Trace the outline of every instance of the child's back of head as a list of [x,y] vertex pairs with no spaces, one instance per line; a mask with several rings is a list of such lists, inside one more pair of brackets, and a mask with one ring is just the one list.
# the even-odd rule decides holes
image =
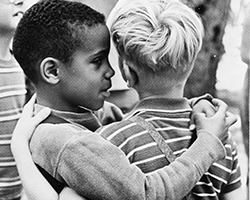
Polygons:
[[121,57],[125,60],[133,64],[139,70],[159,76],[168,74],[166,78],[183,80],[186,79],[192,69],[193,63],[202,45],[203,27],[200,19],[193,10],[186,5],[176,0],[121,0],[114,9],[111,14],[113,18],[111,25],[111,30],[112,38]]
[[37,84],[39,80],[39,65],[42,60],[47,57],[52,57],[66,63],[70,62],[74,52],[83,45],[84,37],[88,28],[101,24],[105,24],[105,17],[99,13],[84,4],[77,2],[61,0],[42,0],[34,5],[26,12],[18,25],[13,42],[13,51],[14,55],[26,74],[34,84]]

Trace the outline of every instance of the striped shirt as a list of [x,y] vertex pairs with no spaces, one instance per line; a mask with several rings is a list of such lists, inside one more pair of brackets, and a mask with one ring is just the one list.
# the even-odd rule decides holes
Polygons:
[[[160,150],[155,142],[151,137],[148,132],[136,123],[128,119],[134,116],[139,116],[150,122],[161,135],[177,157],[187,150],[195,139],[195,134],[189,131],[189,128],[191,109],[186,99],[177,99],[149,98],[141,101],[129,115],[121,122],[119,122],[106,126],[99,130],[100,134],[115,145],[119,147],[126,155],[130,162],[136,164],[144,173],[148,174],[169,164],[164,155]],[[238,163],[238,159],[235,142],[233,142],[231,137],[229,137],[226,146],[227,155],[225,159],[218,162],[214,163],[192,190],[197,199],[218,199],[219,194],[226,193],[234,190],[241,186],[240,177],[240,169]]]
[[0,60],[0,199],[6,200],[16,198],[20,196],[22,189],[21,182],[19,177],[14,159],[10,149],[11,136],[17,121],[20,116],[25,99],[25,92],[26,94],[24,73],[15,60],[6,61]]

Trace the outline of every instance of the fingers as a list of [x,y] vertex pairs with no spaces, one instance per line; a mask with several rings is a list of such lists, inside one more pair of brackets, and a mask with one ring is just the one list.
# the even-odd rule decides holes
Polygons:
[[24,106],[23,111],[20,118],[19,119],[17,124],[24,124],[26,121],[26,124],[29,120],[31,124],[35,127],[50,115],[51,111],[51,109],[46,107],[47,108],[44,108],[40,111],[34,116],[33,115],[34,105],[36,101],[36,94],[34,94],[30,99],[26,105]]
[[226,117],[226,124],[228,127],[234,124],[235,122],[236,124],[237,119],[236,115],[233,114],[227,111],[228,106],[227,106],[226,102],[225,104],[222,100],[217,99],[213,99],[213,103],[218,107],[218,109],[217,113],[223,115],[221,116],[225,115]]
[[18,121],[13,132],[12,139],[12,141],[17,140],[19,141],[21,138],[23,142],[24,141],[29,142],[29,141],[32,136],[35,129],[42,121],[48,117],[51,112],[51,109],[49,108],[44,108],[35,115],[34,117],[30,116],[24,115],[26,113],[22,113],[21,116]]
[[215,113],[215,117],[222,116],[226,117],[224,116],[226,116],[227,108],[228,108],[227,104],[222,101],[218,99],[213,99],[213,102],[214,104],[217,108],[217,112]]
[[194,131],[196,128],[196,124],[195,126],[194,122],[192,122],[189,127],[190,132],[191,131]]
[[202,119],[206,118],[206,114],[204,113],[196,113],[192,115],[192,120],[191,118],[189,129],[190,131],[194,131],[197,127],[198,124],[198,127],[201,123]]
[[[197,113],[193,115],[193,120],[195,124],[192,124],[193,127],[194,125],[194,129],[195,128],[197,124],[200,124],[201,120],[205,118],[206,118],[205,113]],[[191,128],[191,124],[189,128],[190,129]]]
[[216,110],[212,107],[209,109],[207,109],[203,111],[206,115],[206,117],[212,117],[216,112]]
[[193,130],[194,128],[194,121],[193,116],[194,118],[194,114],[199,113],[205,113],[206,117],[210,117],[214,116],[214,115],[216,112],[217,108],[215,108],[213,104],[207,100],[202,100],[204,99],[200,100],[197,104],[193,106],[192,111],[192,112],[190,120],[191,127],[190,130]]
[[227,108],[228,107],[226,103],[221,100],[214,98],[212,101],[214,105],[215,106],[219,109],[220,109],[221,112],[226,112]]
[[213,104],[212,105],[209,101],[205,100],[202,100],[198,103],[202,103],[202,107],[201,112],[206,114],[206,117],[211,117],[216,113],[216,109]]
[[34,105],[36,100],[36,94],[34,94],[30,99],[26,105]]
[[33,120],[33,121],[36,126],[44,120],[50,115],[51,111],[51,109],[47,107],[44,108],[35,115],[32,120]]
[[233,114],[227,111],[226,114],[226,124],[228,127],[234,124],[235,122],[236,124],[237,119],[236,115]]
[[24,106],[23,111],[24,113],[30,116],[32,116],[33,112],[34,105],[36,100],[36,94],[34,94],[30,99],[26,105]]

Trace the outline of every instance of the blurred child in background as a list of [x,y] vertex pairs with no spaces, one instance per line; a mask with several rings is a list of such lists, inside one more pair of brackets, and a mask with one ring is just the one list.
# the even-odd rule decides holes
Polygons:
[[22,191],[22,187],[16,166],[10,147],[10,143],[13,131],[18,119],[20,116],[25,100],[26,89],[25,88],[25,77],[23,72],[19,65],[15,60],[10,50],[10,47],[13,35],[17,25],[24,12],[23,5],[23,0],[1,0],[0,3],[0,200],[15,200],[20,199]]

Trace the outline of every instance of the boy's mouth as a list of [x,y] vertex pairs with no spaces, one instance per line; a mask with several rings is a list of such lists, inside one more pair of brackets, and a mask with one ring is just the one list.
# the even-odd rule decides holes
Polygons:
[[110,96],[110,91],[109,90],[111,87],[111,80],[107,85],[103,85],[102,90],[101,88],[101,93],[104,98],[106,98]]
[[101,92],[104,97],[106,98],[110,96],[110,91],[106,90],[107,91],[103,91]]
[[13,17],[16,17],[20,15],[21,16],[23,16],[24,12],[22,11],[20,11],[18,12],[14,14],[13,13]]

